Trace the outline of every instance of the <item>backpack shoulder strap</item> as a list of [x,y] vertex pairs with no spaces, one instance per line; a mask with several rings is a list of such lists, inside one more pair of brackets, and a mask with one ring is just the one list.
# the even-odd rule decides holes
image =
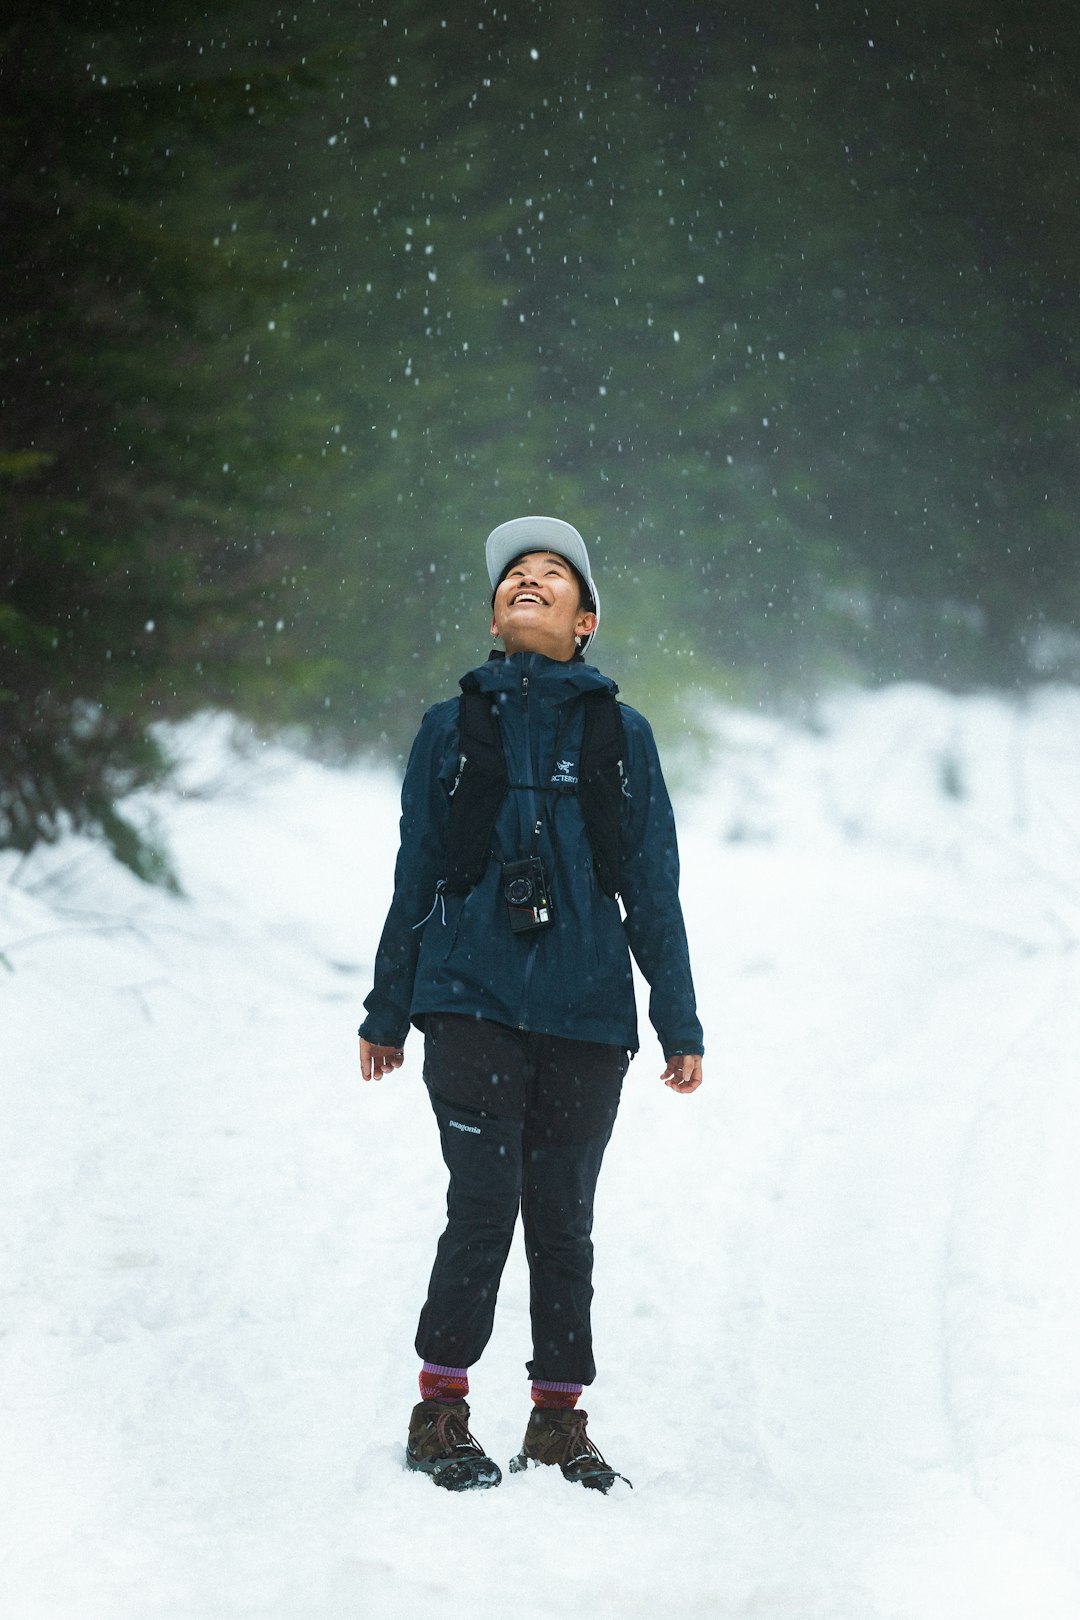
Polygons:
[[488,696],[476,691],[464,691],[459,698],[459,754],[457,775],[451,791],[446,856],[445,889],[451,893],[465,893],[479,881],[489,860],[495,820],[508,790],[508,778],[496,706]]
[[625,779],[625,734],[620,707],[613,693],[605,691],[585,697],[582,760],[578,796],[595,863],[598,881],[603,892],[613,897],[619,892],[621,873],[621,821],[623,790]]

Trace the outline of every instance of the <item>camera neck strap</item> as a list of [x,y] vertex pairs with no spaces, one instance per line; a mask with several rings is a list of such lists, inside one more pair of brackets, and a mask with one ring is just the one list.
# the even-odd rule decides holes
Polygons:
[[[534,857],[539,855],[540,842],[545,820],[549,818],[549,810],[552,797],[556,798],[575,789],[551,784],[562,749],[562,744],[567,722],[567,714],[565,709],[559,714],[554,745],[545,781],[538,783],[509,781],[508,788],[512,791],[525,791],[541,795],[538,811],[532,830],[529,854]],[[496,848],[495,853],[500,861],[506,858]]]

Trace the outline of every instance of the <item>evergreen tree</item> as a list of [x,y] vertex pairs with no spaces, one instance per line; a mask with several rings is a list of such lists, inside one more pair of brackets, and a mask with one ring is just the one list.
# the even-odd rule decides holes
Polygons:
[[417,1],[364,20],[330,97],[290,131],[290,186],[278,199],[315,292],[294,316],[317,351],[348,474],[326,516],[326,578],[315,577],[319,642],[335,652],[330,723],[347,736],[405,746],[420,704],[479,649],[484,584],[476,553],[485,525],[512,510],[554,510],[575,518],[594,542],[607,577],[604,661],[657,685],[696,674],[727,689],[811,688],[834,671],[875,678],[911,675],[954,681],[1030,679],[1029,640],[1041,622],[1075,623],[1080,606],[1073,550],[1062,541],[1079,472],[1072,422],[1074,312],[1060,292],[1076,251],[1071,182],[1078,144],[1067,91],[1072,48],[1061,17],[1029,14],[1004,0],[976,14],[962,4],[884,27],[791,6],[752,19],[721,7],[589,7],[510,8],[440,14]]
[[0,841],[24,849],[71,826],[103,832],[119,856],[147,877],[162,874],[161,859],[125,823],[115,806],[125,792],[160,775],[166,763],[151,724],[210,703],[287,716],[292,689],[319,674],[296,660],[289,583],[301,566],[296,545],[326,429],[311,398],[281,389],[283,334],[276,320],[288,283],[272,243],[233,202],[214,150],[238,120],[275,117],[295,91],[295,76],[277,69],[219,72],[191,45],[185,71],[162,60],[182,32],[186,9],[161,3],[150,28],[144,6],[124,0],[99,9],[63,0],[43,11],[28,10],[2,37],[4,116],[0,129],[0,433]]

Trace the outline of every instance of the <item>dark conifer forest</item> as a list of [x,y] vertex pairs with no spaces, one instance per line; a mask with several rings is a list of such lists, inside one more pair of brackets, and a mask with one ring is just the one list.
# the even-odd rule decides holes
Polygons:
[[1078,298],[1080,279],[1080,30],[1065,4],[954,0],[909,7],[543,1],[439,7],[426,0],[276,6],[233,0],[200,10],[173,0],[54,0],[4,11],[0,56],[0,843],[24,849],[73,827],[101,834],[144,877],[168,876],[120,807],[127,792],[168,772],[165,722],[221,707],[332,755],[401,755],[421,715],[488,646],[482,539],[503,518],[539,510],[574,521],[592,549],[605,612],[596,660],[671,728],[711,696],[805,707],[836,683],[908,680],[1015,691],[1080,673]]

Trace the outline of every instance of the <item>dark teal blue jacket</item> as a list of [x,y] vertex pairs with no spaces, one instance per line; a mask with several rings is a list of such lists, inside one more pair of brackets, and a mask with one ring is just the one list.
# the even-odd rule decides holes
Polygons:
[[442,894],[449,799],[458,767],[458,699],[440,703],[426,713],[410,756],[402,789],[401,841],[392,902],[380,942],[362,1036],[377,1045],[403,1044],[410,1022],[422,1028],[426,1013],[458,1012],[541,1033],[638,1049],[638,1035],[630,952],[651,988],[650,1016],[665,1055],[703,1052],[678,889],[679,865],[673,814],[649,723],[631,707],[621,706],[626,742],[620,903],[600,890],[579,804],[574,793],[536,791],[555,776],[572,781],[578,772],[584,718],[580,694],[615,684],[584,661],[557,662],[535,653],[494,655],[460,682],[498,698],[501,736],[511,785],[496,822],[496,841],[502,861],[533,854],[533,827],[543,819],[539,849],[551,887],[556,922],[548,928],[517,934],[511,931],[497,860],[490,861],[480,882],[466,895]]

